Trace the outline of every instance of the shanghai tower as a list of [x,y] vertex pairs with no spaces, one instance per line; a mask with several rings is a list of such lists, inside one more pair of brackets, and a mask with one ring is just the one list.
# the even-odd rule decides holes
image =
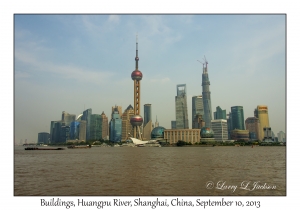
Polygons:
[[206,57],[203,64],[202,82],[202,93],[204,112],[204,116],[205,126],[211,128],[212,113],[211,106],[211,95],[209,89],[210,83],[207,70],[207,66],[208,62],[207,63]]

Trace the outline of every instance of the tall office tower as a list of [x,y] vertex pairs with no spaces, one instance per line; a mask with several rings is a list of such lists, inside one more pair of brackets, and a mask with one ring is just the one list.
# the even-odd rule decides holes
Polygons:
[[152,124],[151,105],[152,104],[145,104],[144,107],[144,116],[143,133],[143,138],[146,139],[151,139]]
[[101,136],[100,134],[101,138],[100,136],[101,139],[106,139],[108,136],[109,135],[108,132],[109,128],[108,130],[108,119],[104,112],[104,110],[101,115],[100,122]]
[[79,126],[78,140],[82,140],[86,141],[86,121],[82,120],[78,122],[80,123]]
[[225,119],[226,121],[226,110],[222,110],[219,105],[217,108],[216,106],[216,112],[214,112],[214,117],[215,121],[217,119]]
[[70,137],[70,126],[66,126],[65,123],[66,122],[58,121],[51,121],[52,131],[51,143],[66,143],[66,142]]
[[82,116],[81,119],[82,120],[86,121],[86,140],[90,140],[90,127],[91,121],[92,109],[91,108],[84,111]]
[[122,107],[120,106],[114,105],[116,106],[112,107],[111,118],[112,120],[113,116],[112,118],[114,111],[118,111],[118,112],[121,116],[122,112]]
[[56,136],[54,134],[55,124],[62,121],[59,120],[57,121],[51,121],[50,128],[50,143],[54,143],[56,142],[55,138],[56,140]]
[[200,128],[205,127],[205,123],[203,119],[202,115],[198,114],[196,114],[195,118],[193,120],[192,125],[193,129],[202,129]]
[[144,104],[144,123],[143,121],[144,127],[149,123],[147,122],[152,121],[152,115],[151,108],[151,104]]
[[176,121],[171,121],[171,129],[176,129]]
[[187,129],[189,128],[188,117],[187,105],[186,88],[186,84],[181,84],[177,85],[177,96],[175,96],[176,118],[176,129]]
[[231,121],[232,119],[231,124],[232,125],[231,130],[237,129],[241,130],[245,130],[244,121],[244,117],[243,106],[235,106],[231,107],[231,118],[232,116]]
[[281,131],[277,134],[278,138],[278,142],[286,142],[286,136],[284,132],[282,131]]
[[65,125],[65,123],[62,123],[61,130],[61,134],[60,143],[66,143],[68,139],[69,140],[70,138],[70,126]]
[[[263,128],[268,127],[270,127],[269,122],[268,111],[268,107],[265,105],[258,105],[254,112],[255,116],[259,119],[260,123],[260,132],[263,134],[264,134]],[[264,136],[262,135],[260,141],[261,139],[262,141],[263,137]]]
[[228,133],[228,137],[232,136],[230,135],[232,130],[233,130],[232,127],[232,115],[230,111],[229,114],[227,116],[227,123]]
[[93,140],[98,140],[102,138],[101,117],[101,115],[97,114],[93,114],[91,115],[90,128],[90,139]]
[[258,118],[254,117],[249,117],[245,120],[246,130],[249,130],[249,138],[252,140],[261,139],[260,123]]
[[49,143],[50,134],[46,132],[41,132],[39,133],[38,134],[38,143],[47,144]]
[[130,122],[131,117],[134,116],[134,111],[132,106],[130,105],[125,109],[124,114],[123,112],[121,119],[122,117],[122,141],[123,141],[127,140],[130,135],[131,137],[132,131],[132,126]]
[[210,83],[208,75],[207,67],[208,63],[206,59],[205,58],[205,63],[203,63],[202,83],[202,95],[203,99],[204,115],[205,126],[207,127],[211,127],[212,114],[211,105],[211,94],[209,89]]
[[226,119],[216,119],[211,121],[211,126],[213,127],[211,127],[214,132],[214,136],[215,140],[223,141],[224,140],[228,140],[228,136],[227,121]]
[[109,128],[110,136],[109,134],[110,141],[115,142],[121,142],[122,132],[122,119],[121,119],[119,114],[117,110],[115,110],[112,116],[112,118],[110,122],[110,130]]
[[73,121],[72,123],[71,121],[70,130],[70,140],[75,140],[79,138],[79,128],[80,122],[78,121]]
[[62,122],[64,122],[66,126],[70,126],[71,122],[75,121],[76,117],[76,115],[74,114],[70,114],[64,111],[62,113]]
[[[200,115],[203,116],[204,114],[203,104],[203,100],[202,95],[198,95],[200,96],[193,96],[192,99],[192,118],[193,122],[196,116],[196,115]],[[195,128],[197,127],[194,127],[194,122],[192,125],[193,130]]]
[[142,80],[142,76],[143,76],[141,71],[139,71],[138,66],[139,57],[138,56],[138,40],[136,37],[136,49],[135,66],[135,70],[132,72],[131,77],[134,82],[134,116],[131,117],[130,122],[132,126],[133,130],[133,137],[136,138],[142,138],[141,136],[141,132],[140,127],[143,123],[143,119],[140,115],[140,80]]

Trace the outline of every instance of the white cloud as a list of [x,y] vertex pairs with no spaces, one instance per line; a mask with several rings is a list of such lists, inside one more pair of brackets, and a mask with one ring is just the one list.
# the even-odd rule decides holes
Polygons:
[[20,70],[16,70],[16,75],[18,78],[23,77],[21,78],[29,77],[29,74],[33,74],[37,71],[43,71],[47,73],[51,73],[57,75],[57,77],[62,77],[68,79],[75,80],[78,82],[84,82],[98,84],[107,82],[115,73],[94,69],[92,70],[81,67],[75,66],[71,64],[67,65],[62,65],[56,64],[50,61],[45,61],[37,59],[34,54],[20,50],[16,50],[15,55],[16,63],[21,62],[19,63],[29,65],[28,73],[21,73]]

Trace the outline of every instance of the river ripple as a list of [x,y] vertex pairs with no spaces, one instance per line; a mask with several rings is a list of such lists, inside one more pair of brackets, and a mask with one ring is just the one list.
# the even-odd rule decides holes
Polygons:
[[[163,147],[159,148],[149,147],[140,148],[126,147],[115,148],[103,147],[96,147],[89,149],[43,150],[24,150],[24,147],[16,146],[14,157],[14,196],[20,196],[34,195],[45,196],[150,196],[192,196],[231,195],[235,196],[248,195],[286,195],[286,147],[280,146],[251,148],[247,146],[243,147]],[[241,188],[242,184],[245,189]]]

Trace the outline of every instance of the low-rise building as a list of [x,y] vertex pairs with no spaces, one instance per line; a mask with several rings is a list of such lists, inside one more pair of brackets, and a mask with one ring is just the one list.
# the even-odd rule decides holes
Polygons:
[[171,144],[176,144],[179,140],[192,143],[193,144],[197,142],[199,143],[201,138],[200,135],[200,129],[165,129],[164,132],[164,139],[165,139]]

